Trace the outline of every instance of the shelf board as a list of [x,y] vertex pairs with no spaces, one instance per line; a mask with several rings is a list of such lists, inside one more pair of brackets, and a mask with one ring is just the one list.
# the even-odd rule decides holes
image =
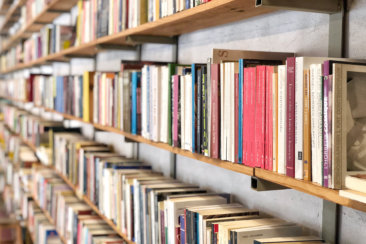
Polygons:
[[14,35],[11,36],[2,49],[1,54],[8,50],[16,44],[21,39],[30,37],[32,32],[36,32],[40,31],[42,27],[49,23],[52,23],[53,20],[63,13],[61,11],[70,11],[72,7],[76,5],[77,0],[54,0],[44,8],[41,12]]
[[32,197],[34,201],[42,211],[43,213],[49,221],[54,227],[56,231],[57,232],[59,237],[64,244],[67,244],[67,242],[64,237],[59,234],[60,233],[59,230],[56,229],[56,225],[55,225],[54,221],[50,215],[46,210],[42,208],[39,202],[35,196],[33,194]]
[[[96,213],[121,237],[128,243],[130,244],[134,244],[135,243],[129,240],[128,240],[127,236],[121,232],[113,222],[104,216],[100,211],[95,204],[91,202],[88,197],[84,195],[80,197],[77,190],[75,185],[65,176],[52,166],[40,165],[38,166],[40,166],[48,168],[52,170],[70,187],[74,192],[76,196],[77,196],[93,209],[92,210]],[[36,153],[36,147],[30,142],[26,140],[18,134],[13,131],[6,125],[4,126],[11,132],[20,138],[23,143],[30,147],[33,152]],[[50,215],[46,211],[41,208],[39,202],[36,202],[38,206],[42,209],[46,216],[49,220],[52,219]],[[35,201],[36,201],[36,197],[32,196]],[[64,240],[62,241],[66,244]],[[54,223],[50,221],[52,224]]]
[[127,41],[128,37],[136,35],[149,36],[155,36],[172,37],[183,34],[202,29],[225,24],[236,21],[261,15],[276,11],[275,9],[266,7],[255,7],[255,0],[213,0],[197,6],[154,21],[143,24],[135,28],[128,29],[121,32],[99,38],[93,41],[63,50],[60,52],[40,58],[31,62],[19,64],[15,66],[2,71],[1,74],[3,74],[30,67],[43,64],[50,61],[65,60],[65,56],[70,55],[74,56],[81,55],[87,55],[91,57],[99,52],[98,45],[102,44],[121,45],[130,45],[134,44]]
[[7,11],[8,11],[11,6],[12,1],[10,0],[3,0],[3,3],[0,8],[0,14],[5,14],[6,12]]
[[18,3],[15,4],[11,6],[6,14],[4,19],[3,24],[0,29],[0,33],[5,34],[6,34],[9,29],[13,23],[19,20],[20,16],[20,7],[25,4],[25,0],[19,0]]
[[[134,242],[129,240],[128,239],[126,235],[122,233],[112,221],[104,216],[104,214],[102,214],[95,204],[91,202],[89,198],[87,196],[83,195],[81,198],[85,203],[91,207],[93,211],[99,215],[114,231],[128,243],[130,244],[134,244]],[[65,181],[67,185],[69,185],[77,196],[78,196],[77,190],[75,185],[66,177],[64,175],[54,168],[53,167],[54,173],[55,171],[57,175]]]
[[[343,206],[355,209],[366,213],[366,204],[354,200],[339,196],[339,190],[337,190],[326,188],[312,182],[296,179],[270,171],[259,168],[253,168],[239,164],[207,157],[200,154],[194,153],[171,146],[165,143],[156,142],[146,139],[141,136],[130,134],[132,133],[127,133],[115,128],[100,125],[92,123],[86,122],[79,118],[71,115],[60,113],[54,110],[42,107],[38,107],[50,112],[53,112],[62,115],[65,119],[76,120],[89,124],[100,130],[120,134],[134,141],[151,145],[158,148],[169,151],[176,154],[211,164],[225,169],[266,180],[289,188],[333,202]],[[12,100],[11,98],[4,98],[8,100]],[[13,101],[22,102],[18,100],[13,100]]]

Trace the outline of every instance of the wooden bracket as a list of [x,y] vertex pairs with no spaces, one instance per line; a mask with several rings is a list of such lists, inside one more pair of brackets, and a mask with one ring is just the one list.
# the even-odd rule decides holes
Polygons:
[[65,54],[64,57],[67,58],[78,58],[91,59],[95,58],[96,55],[94,54],[95,55],[80,54],[74,53],[76,54]]
[[323,200],[322,222],[322,237],[326,242],[330,244],[334,244],[338,243],[338,227],[339,205],[335,203],[325,200]]
[[68,13],[71,11],[69,10],[55,9],[49,9],[45,11],[48,13],[56,13],[57,14]]
[[170,170],[170,177],[176,179],[177,175],[176,173],[177,173],[176,161],[177,155],[175,153],[171,152],[169,152],[169,156]]
[[329,14],[339,12],[341,9],[341,4],[342,0],[256,0],[255,3],[256,7],[260,7],[261,6],[274,8],[291,10],[312,12],[327,13]]
[[281,185],[265,180],[252,176],[251,179],[251,187],[253,190],[260,191],[265,191],[280,190],[289,189],[286,187]]
[[127,36],[126,41],[129,44],[136,45],[146,43],[150,43],[169,44],[175,44],[176,42],[176,37],[159,36],[141,35],[130,35],[132,36]]

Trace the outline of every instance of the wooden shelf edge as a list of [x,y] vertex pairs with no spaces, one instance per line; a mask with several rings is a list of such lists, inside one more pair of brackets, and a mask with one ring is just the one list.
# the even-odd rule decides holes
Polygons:
[[32,196],[32,197],[34,201],[42,211],[43,213],[49,221],[54,227],[56,231],[57,232],[59,237],[64,244],[67,244],[67,242],[63,236],[61,236],[59,230],[56,229],[56,225],[55,225],[54,221],[48,212],[48,211],[42,208],[37,198],[33,195]]
[[339,194],[339,190],[332,189],[323,187],[319,185],[312,182],[297,179],[293,178],[274,172],[258,168],[255,168],[254,173],[255,173],[255,177],[269,181],[289,188],[318,197],[322,199],[330,201],[346,207],[349,207],[361,211],[366,212],[366,204],[340,196]]
[[23,5],[25,1],[23,0],[19,0],[19,2],[18,3],[14,5],[9,7],[7,14],[6,14],[4,19],[3,24],[0,28],[0,32],[3,32],[5,28],[5,27],[8,23],[11,18],[17,9]]

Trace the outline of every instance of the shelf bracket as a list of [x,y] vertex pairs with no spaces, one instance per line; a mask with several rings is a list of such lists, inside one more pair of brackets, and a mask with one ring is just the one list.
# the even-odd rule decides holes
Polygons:
[[150,43],[167,44],[175,44],[176,42],[176,38],[178,37],[157,36],[143,35],[130,35],[132,36],[127,36],[126,41],[126,43],[130,44],[135,45],[146,43]]
[[339,12],[341,9],[341,1],[343,0],[290,0],[292,1],[286,0],[255,0],[255,3],[256,7],[261,7],[259,6],[268,7],[282,9],[300,11],[327,13],[329,14]]
[[96,55],[79,54],[65,54],[64,57],[67,58],[79,58],[90,59],[94,59]]
[[347,6],[346,5],[347,1],[342,1],[341,4],[341,11],[329,15],[329,19],[328,52],[328,56],[331,57],[344,57],[345,52],[344,54],[345,49],[344,45],[345,35],[345,26],[346,10]]
[[45,11],[48,13],[52,13],[59,14],[68,13],[71,11],[69,10],[55,9],[49,9]]
[[323,200],[322,222],[322,237],[326,242],[330,244],[334,244],[338,243],[338,234],[337,236],[338,230],[338,219],[339,213],[338,215],[339,209],[339,205],[335,203],[325,200]]
[[177,155],[175,153],[171,152],[169,152],[169,156],[170,170],[170,177],[174,179],[176,179],[177,175],[176,174],[176,157]]
[[289,189],[286,187],[281,185],[265,180],[252,176],[251,179],[251,188],[256,191],[265,191],[280,190]]
[[135,46],[127,45],[108,44],[99,44],[95,47],[99,50],[97,51],[108,50],[128,50],[135,51],[136,49],[136,47]]

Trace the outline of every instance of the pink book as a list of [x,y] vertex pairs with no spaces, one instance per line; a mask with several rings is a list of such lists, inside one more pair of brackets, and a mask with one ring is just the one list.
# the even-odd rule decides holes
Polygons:
[[255,114],[256,98],[255,93],[257,76],[256,72],[256,68],[255,67],[250,69],[250,84],[249,91],[250,95],[249,112],[249,124],[248,128],[249,134],[248,146],[249,158],[249,166],[254,167],[255,167],[255,118]]
[[239,117],[238,111],[239,113],[239,75],[240,74],[236,73],[234,75],[234,99],[234,132],[235,130],[234,137],[234,147],[235,163],[239,163],[239,150],[238,145],[239,147],[238,141],[239,129],[238,127]]
[[250,73],[252,68],[244,68],[243,76],[243,83],[244,81],[243,88],[243,94],[244,92],[243,99],[243,164],[249,166],[250,164],[249,155],[248,157],[249,151],[248,147],[249,143],[249,129],[248,131],[250,115],[249,111],[250,95],[250,81],[251,83],[250,77]]
[[295,57],[288,57],[287,60],[287,89],[286,96],[287,94],[286,100],[287,104],[286,111],[286,175],[295,178]]
[[255,91],[256,100],[255,109],[255,124],[254,122],[255,130],[255,167],[264,168],[264,146],[265,124],[265,78],[266,66],[257,66],[257,79]]
[[267,144],[266,153],[266,160],[265,169],[273,171],[273,87],[272,85],[273,81],[273,77],[274,67],[272,66],[267,66],[266,78],[267,92],[267,101],[266,110],[268,111],[267,116],[266,123],[268,126],[266,129],[267,141],[266,146]]
[[211,157],[214,158],[219,158],[220,152],[219,148],[220,142],[220,130],[219,132],[220,124],[220,100],[219,95],[220,87],[219,89],[220,80],[219,82],[220,72],[220,68],[219,64],[211,64],[211,117],[212,115],[211,124]]
[[179,147],[178,125],[179,115],[179,92],[179,75],[173,75],[173,130],[172,134],[173,140],[173,146],[175,147]]

